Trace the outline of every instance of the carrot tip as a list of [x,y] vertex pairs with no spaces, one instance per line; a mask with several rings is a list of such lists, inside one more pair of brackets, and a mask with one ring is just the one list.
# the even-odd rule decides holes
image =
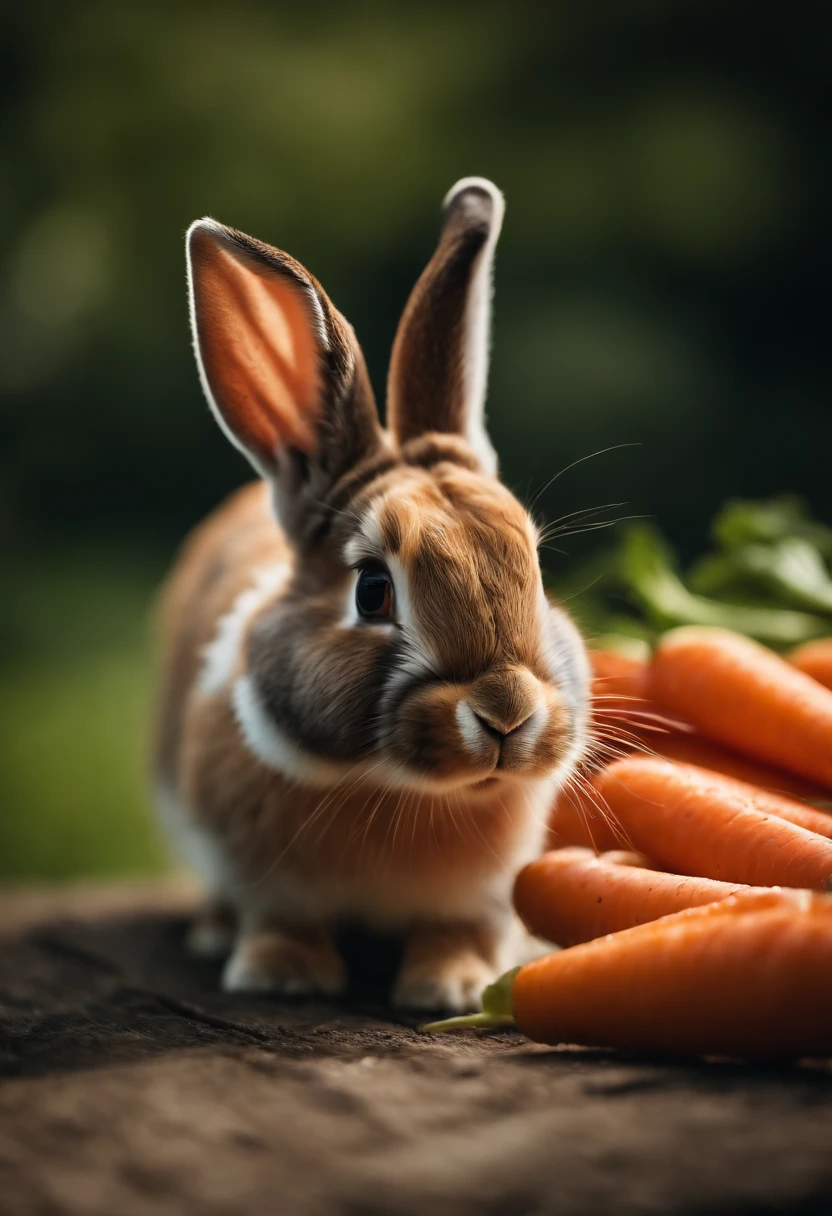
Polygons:
[[505,973],[493,983],[484,989],[482,997],[482,1012],[450,1018],[421,1025],[418,1030],[423,1033],[439,1033],[470,1028],[489,1029],[514,1027],[515,1021],[512,1010],[512,991],[515,978],[521,968],[518,966]]
[[458,1016],[424,1024],[418,1027],[419,1033],[441,1033],[467,1029],[496,1029],[502,1027],[511,1027],[515,1025],[513,1016],[497,1016],[482,1012],[469,1015]]

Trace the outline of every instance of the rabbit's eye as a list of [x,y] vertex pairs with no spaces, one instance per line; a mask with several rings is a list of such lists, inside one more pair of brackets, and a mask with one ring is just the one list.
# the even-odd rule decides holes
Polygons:
[[382,566],[368,566],[360,569],[356,586],[356,604],[360,616],[371,619],[385,619],[390,617],[393,604],[393,589],[390,576]]

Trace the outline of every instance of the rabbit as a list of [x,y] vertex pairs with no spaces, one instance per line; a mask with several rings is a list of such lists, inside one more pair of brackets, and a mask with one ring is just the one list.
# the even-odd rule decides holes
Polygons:
[[544,594],[534,522],[500,480],[484,420],[493,258],[505,206],[499,189],[482,177],[458,181],[444,200],[439,244],[408,300],[395,338],[387,388],[387,427],[381,426],[361,349],[351,328],[310,273],[285,253],[206,217],[186,234],[193,345],[204,393],[218,424],[260,474],[203,521],[186,541],[162,594],[162,661],[154,760],[160,811],[175,841],[207,884],[208,904],[191,929],[190,945],[197,953],[225,955],[223,989],[335,997],[349,981],[335,935],[346,921],[402,936],[402,959],[390,998],[400,1008],[476,1010],[482,989],[513,962],[520,938],[510,898],[515,873],[541,851],[554,795],[573,774],[587,745],[588,663],[576,625]]

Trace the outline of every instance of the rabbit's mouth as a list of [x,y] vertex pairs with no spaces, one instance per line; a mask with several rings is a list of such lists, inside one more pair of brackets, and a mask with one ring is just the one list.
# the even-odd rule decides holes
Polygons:
[[492,775],[472,783],[470,788],[475,791],[478,791],[486,789],[500,783],[501,778],[496,775]]
[[398,703],[384,742],[392,758],[423,782],[450,787],[463,787],[474,793],[490,792],[507,782],[538,780],[557,770],[570,748],[574,729],[571,715],[558,690],[536,678],[530,671],[516,666],[493,669],[470,683],[436,680],[422,682],[407,691]]

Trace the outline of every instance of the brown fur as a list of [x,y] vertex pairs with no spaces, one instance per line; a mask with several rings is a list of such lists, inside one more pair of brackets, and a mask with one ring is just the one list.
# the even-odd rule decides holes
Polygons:
[[[234,862],[253,884],[261,884],[278,856],[299,874],[393,879],[404,874],[438,886],[458,880],[461,871],[490,868],[496,856],[509,855],[515,842],[512,816],[496,796],[473,808],[453,796],[383,793],[370,781],[349,777],[334,791],[298,787],[253,759],[243,743],[227,695],[201,696],[194,688],[204,649],[216,632],[217,623],[252,580],[252,571],[259,565],[288,558],[290,551],[273,520],[264,483],[252,483],[236,493],[198,528],[186,543],[164,598],[164,678],[157,733],[157,761],[160,774],[176,788],[186,808],[198,808],[200,821],[217,833]],[[459,763],[458,749],[448,742],[450,771]]]
[[159,614],[161,649],[159,660],[161,678],[155,718],[153,767],[162,779],[176,785],[184,709],[202,665],[204,649],[214,637],[219,619],[230,609],[238,594],[251,584],[252,571],[267,564],[290,559],[291,550],[282,532],[277,528],[268,503],[268,488],[263,482],[251,482],[233,494],[191,533],[183,544],[161,598]]
[[467,423],[463,386],[465,343],[463,333],[470,286],[493,222],[493,201],[485,191],[473,190],[457,196],[446,213],[439,246],[412,292],[399,327],[392,352],[388,384],[388,423],[402,444],[433,431],[464,435]]
[[262,888],[276,871],[289,870],[302,877],[348,878],[396,882],[406,878],[438,889],[478,870],[485,874],[493,867],[495,858],[511,854],[520,825],[498,796],[481,798],[474,805],[457,797],[379,789],[378,783],[350,775],[331,789],[298,786],[266,768],[251,756],[242,741],[226,695],[210,697],[193,696],[188,706],[182,747],[179,789],[186,805],[198,807],[200,820],[221,838],[235,864],[253,886]]
[[396,998],[401,1005],[441,1006],[451,993],[454,1004],[461,1007],[476,1004],[484,988],[500,965],[499,937],[488,924],[480,923],[450,925],[442,922],[428,923],[418,927],[409,937],[397,981]]
[[[580,642],[566,618],[545,606],[533,525],[513,495],[485,470],[489,456],[466,363],[472,290],[482,292],[481,260],[501,208],[492,187],[475,181],[452,195],[437,253],[405,311],[392,361],[389,434],[379,426],[360,350],[350,328],[309,274],[285,254],[207,220],[189,232],[195,334],[212,408],[270,482],[241,489],[197,528],[182,550],[162,602],[163,668],[156,729],[155,768],[184,834],[209,875],[214,908],[193,935],[198,949],[221,942],[232,909],[240,929],[224,978],[229,985],[334,993],[346,982],[330,933],[339,920],[350,916],[410,934],[395,995],[404,1004],[468,1006],[505,961],[513,870],[539,847],[556,775],[579,756],[584,732],[586,671]],[[389,562],[393,616],[388,623],[362,620],[354,603],[358,566]]]
[[302,926],[284,926],[265,927],[257,924],[253,931],[243,939],[235,960],[236,965],[246,978],[248,987],[272,990],[277,983],[287,995],[302,995],[316,992],[334,996],[342,992],[346,986],[347,977],[344,963],[338,953],[332,934],[326,926],[318,924],[306,924]]
[[535,541],[525,512],[515,498],[502,485],[448,461],[411,473],[406,497],[399,491],[383,502],[380,520],[383,535],[397,538],[400,561],[410,570],[411,595],[420,603],[423,627],[441,659],[443,671],[464,680],[490,669],[497,663],[520,663],[541,675],[541,657],[535,646],[537,631],[534,627],[538,573]]

